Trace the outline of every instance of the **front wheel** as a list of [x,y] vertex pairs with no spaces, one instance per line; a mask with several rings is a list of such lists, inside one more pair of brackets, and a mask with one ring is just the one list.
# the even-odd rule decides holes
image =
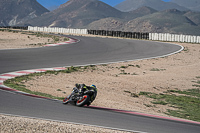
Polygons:
[[68,104],[69,98],[67,97],[63,100],[63,104]]
[[89,102],[90,98],[88,95],[83,95],[83,98],[78,100],[76,103],[76,106],[82,107],[83,106]]

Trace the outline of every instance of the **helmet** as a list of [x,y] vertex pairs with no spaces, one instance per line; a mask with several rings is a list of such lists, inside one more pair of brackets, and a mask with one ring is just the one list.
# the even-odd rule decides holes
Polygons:
[[77,83],[74,85],[78,88],[80,88],[80,84]]
[[95,88],[97,87],[94,85],[89,86]]

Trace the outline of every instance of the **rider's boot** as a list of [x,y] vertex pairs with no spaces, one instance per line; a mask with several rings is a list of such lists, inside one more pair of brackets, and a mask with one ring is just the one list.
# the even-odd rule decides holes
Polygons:
[[87,104],[88,107],[91,103],[91,102],[90,100]]

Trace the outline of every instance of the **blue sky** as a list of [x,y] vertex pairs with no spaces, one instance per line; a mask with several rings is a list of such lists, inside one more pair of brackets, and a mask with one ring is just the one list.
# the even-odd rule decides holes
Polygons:
[[[68,1],[69,0],[36,0],[45,7],[47,8],[51,7],[55,7],[54,6],[56,7],[59,6],[59,5],[64,3]],[[112,6],[114,6],[122,2],[123,1],[125,0],[100,0]],[[162,0],[165,1],[171,1],[169,0]]]

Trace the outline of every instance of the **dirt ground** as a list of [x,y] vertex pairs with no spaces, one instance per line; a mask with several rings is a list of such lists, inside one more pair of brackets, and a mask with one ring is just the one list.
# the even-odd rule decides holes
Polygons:
[[11,49],[28,48],[41,47],[42,44],[49,43],[53,42],[53,39],[51,38],[42,37],[38,37],[34,35],[23,34],[19,31],[0,31],[0,49]]
[[[159,105],[154,105],[150,102],[153,100],[144,96],[132,97],[130,93],[138,95],[141,91],[157,93],[162,93],[165,91],[173,89],[185,90],[195,88],[192,86],[196,76],[200,76],[200,44],[196,44],[176,43],[186,47],[182,52],[166,57],[153,59],[139,60],[129,62],[119,63],[104,65],[99,65],[81,72],[67,73],[60,73],[57,75],[48,75],[37,77],[35,79],[25,82],[24,83],[28,89],[34,91],[38,91],[54,95],[55,96],[64,97],[70,93],[75,83],[84,83],[87,85],[95,84],[98,89],[98,94],[96,100],[91,104],[94,106],[98,106],[139,112],[157,115],[166,116],[165,111],[170,108],[169,106]],[[16,48],[16,45],[20,45],[20,48],[29,46],[29,39],[24,35],[18,36],[17,33],[7,33],[7,34],[0,32],[0,49],[9,48]],[[35,39],[38,41],[46,42],[41,39],[37,38]],[[13,40],[18,40],[18,43],[13,44]],[[20,42],[23,42],[24,45],[22,46]]]

